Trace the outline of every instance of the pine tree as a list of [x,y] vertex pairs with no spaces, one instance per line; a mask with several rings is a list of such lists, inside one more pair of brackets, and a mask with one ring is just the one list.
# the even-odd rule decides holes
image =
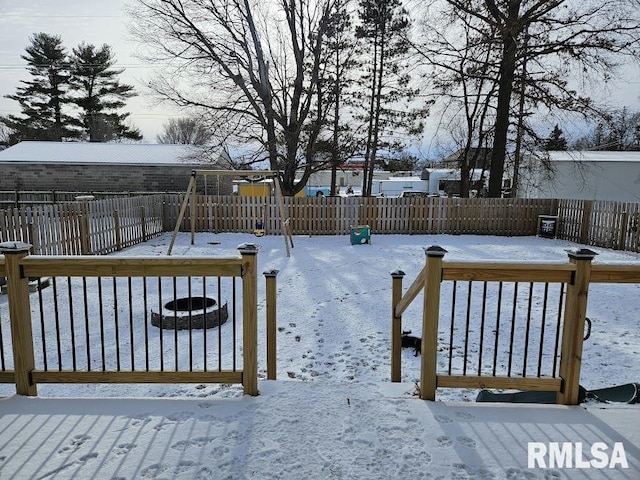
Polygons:
[[331,139],[326,142],[330,156],[331,176],[331,183],[330,190],[333,195],[337,190],[337,171],[340,165],[352,156],[357,144],[348,123],[344,121],[345,98],[351,78],[351,73],[359,64],[355,54],[355,40],[353,34],[352,20],[348,10],[350,0],[337,0],[334,5],[334,9],[329,19],[329,25],[325,47],[327,54],[325,61],[325,75],[328,79],[320,84],[328,85],[327,102],[329,106],[328,119],[328,128],[331,132]]
[[18,87],[15,95],[7,95],[6,98],[18,101],[22,112],[22,116],[10,115],[1,119],[2,123],[12,130],[12,144],[22,140],[37,140],[60,141],[78,138],[78,131],[73,127],[77,123],[64,110],[69,101],[67,94],[69,85],[69,65],[67,55],[60,36],[37,33],[30,38],[30,45],[25,48],[26,54],[20,57],[28,63],[27,70],[31,76],[31,80],[21,81],[23,86]]
[[356,36],[364,50],[363,55],[368,57],[367,68],[362,77],[363,87],[361,98],[367,105],[365,114],[360,117],[367,124],[363,186],[363,195],[367,196],[371,194],[373,170],[380,150],[391,152],[402,151],[404,145],[391,133],[398,130],[413,136],[421,133],[423,128],[421,120],[425,113],[424,109],[411,108],[408,103],[416,96],[417,91],[410,86],[408,55],[410,46],[407,40],[410,24],[409,17],[400,0],[360,0],[360,24],[356,29]]
[[548,151],[567,151],[567,141],[558,125],[556,124],[548,139],[546,140],[545,145],[545,149]]
[[129,114],[116,112],[127,104],[125,100],[136,95],[132,86],[120,83],[117,77],[125,70],[113,68],[115,59],[110,47],[105,44],[98,48],[93,45],[81,43],[78,47],[73,49],[73,54],[71,60],[71,71],[70,84],[74,91],[73,102],[81,109],[81,117],[79,121],[82,126],[84,137],[91,142],[102,142],[124,138],[139,140],[143,138],[138,129],[127,126],[125,121]]

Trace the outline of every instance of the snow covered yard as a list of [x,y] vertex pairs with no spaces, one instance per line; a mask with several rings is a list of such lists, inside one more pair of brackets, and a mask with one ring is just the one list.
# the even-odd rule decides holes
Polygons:
[[[419,360],[408,350],[403,351],[403,384],[390,385],[391,270],[405,271],[405,290],[426,262],[423,247],[437,244],[449,251],[444,260],[483,260],[567,262],[567,251],[582,247],[568,242],[530,237],[456,236],[385,236],[373,234],[371,245],[350,246],[349,237],[295,237],[291,258],[287,258],[281,236],[254,237],[246,234],[199,234],[191,247],[188,234],[179,235],[172,255],[207,256],[236,256],[239,243],[259,243],[259,272],[278,268],[278,382],[261,381],[259,398],[242,397],[242,386],[216,385],[38,385],[39,399],[11,398],[0,403],[0,478],[405,478],[585,478],[584,471],[527,469],[527,442],[624,442],[630,469],[591,472],[589,478],[638,478],[640,467],[637,406],[600,409],[600,405],[572,408],[551,406],[523,407],[474,404],[477,390],[438,390],[438,403],[421,402],[411,395],[419,375]],[[591,285],[587,315],[593,320],[593,332],[584,345],[581,385],[592,389],[640,380],[640,314],[637,308],[640,285]],[[118,255],[165,255],[169,234],[126,250]],[[262,378],[266,367],[264,340],[264,279],[259,277],[259,367]],[[594,262],[639,263],[640,255],[594,248],[599,253]],[[403,326],[419,335],[421,301],[416,300],[403,316]],[[0,319],[8,318],[6,299],[0,296]],[[0,385],[0,395],[9,396],[15,391],[13,385]],[[86,397],[130,397],[126,400],[90,399]],[[174,397],[161,400],[138,397]],[[47,397],[68,397],[72,401]]]

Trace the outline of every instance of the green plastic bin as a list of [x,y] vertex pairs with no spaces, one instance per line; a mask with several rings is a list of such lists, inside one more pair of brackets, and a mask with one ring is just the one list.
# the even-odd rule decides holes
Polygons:
[[369,225],[360,225],[358,226],[352,226],[350,233],[351,244],[354,245],[371,244],[371,233]]

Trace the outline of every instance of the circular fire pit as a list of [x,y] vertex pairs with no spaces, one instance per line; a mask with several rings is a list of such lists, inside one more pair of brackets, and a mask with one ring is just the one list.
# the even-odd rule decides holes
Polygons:
[[225,323],[228,318],[228,311],[226,302],[222,307],[217,308],[217,303],[214,299],[207,297],[185,297],[176,299],[165,304],[161,313],[151,312],[151,324],[158,328],[179,330],[186,329],[207,329],[216,327]]

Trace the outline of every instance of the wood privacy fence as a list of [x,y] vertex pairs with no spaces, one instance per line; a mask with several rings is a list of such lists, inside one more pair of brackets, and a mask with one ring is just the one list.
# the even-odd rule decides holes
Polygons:
[[584,244],[627,251],[640,252],[640,203],[609,202],[581,200],[560,200],[558,203],[557,214],[560,220],[558,234],[559,238]]
[[569,255],[570,261],[565,264],[467,262],[447,262],[443,260],[446,251],[437,246],[426,249],[426,265],[406,292],[402,291],[403,272],[392,272],[392,346],[391,379],[397,382],[401,380],[402,314],[419,293],[423,293],[422,353],[420,395],[424,399],[435,400],[436,388],[495,388],[549,391],[557,391],[557,403],[573,405],[578,403],[579,384],[588,292],[591,283],[640,283],[640,265],[590,265],[595,253],[585,248]]
[[[0,317],[0,383],[15,383],[19,395],[37,395],[37,383],[242,383],[246,394],[257,395],[257,246],[248,244],[238,247],[242,256],[226,258],[192,258],[148,257],[122,258],[87,256],[29,256],[29,244],[0,243],[0,276],[7,276],[9,319]],[[267,272],[267,331],[274,334],[268,340],[268,378],[275,378],[275,272]],[[186,298],[192,305],[198,298],[216,302],[212,306],[217,328],[202,328],[204,307],[202,303],[189,310],[177,304]],[[52,278],[51,286],[42,289],[43,278]],[[169,328],[165,322],[180,323],[181,328]],[[32,284],[36,293],[29,293]]]
[[69,202],[52,205],[43,205],[0,211],[0,242],[9,241],[21,241],[32,245],[32,253],[40,255],[70,255],[107,254],[150,239],[164,232],[162,216],[162,196],[142,196],[140,197],[123,197],[101,200]]
[[[507,235],[532,235],[536,233],[538,216],[554,214],[555,200],[500,199],[419,198],[338,197],[285,197],[285,206],[289,213],[292,235],[339,235],[348,234],[352,225],[369,225],[375,234],[484,234]],[[191,214],[196,215],[195,230],[215,232],[252,232],[257,219],[264,219],[266,233],[278,234],[282,231],[275,197],[196,196],[195,207],[189,206],[181,225],[182,231],[190,231]],[[182,196],[165,196],[165,225],[175,225],[182,202]]]
[[[284,197],[291,234],[297,235],[347,235],[353,225],[369,225],[373,234],[459,234],[534,235],[538,233],[540,215],[557,216],[557,238],[594,246],[640,252],[640,203],[630,203],[540,199],[497,199],[316,197],[308,198]],[[0,241],[23,241],[34,245],[33,254],[106,254],[146,240],[161,233],[174,230],[184,196],[179,194],[159,194],[139,197],[121,197],[83,202],[74,201],[55,205],[43,205],[0,211]],[[195,232],[253,232],[258,219],[264,219],[265,233],[279,235],[282,230],[278,206],[274,197],[196,196],[195,204],[187,207],[180,230],[191,231],[191,217],[195,217]]]

